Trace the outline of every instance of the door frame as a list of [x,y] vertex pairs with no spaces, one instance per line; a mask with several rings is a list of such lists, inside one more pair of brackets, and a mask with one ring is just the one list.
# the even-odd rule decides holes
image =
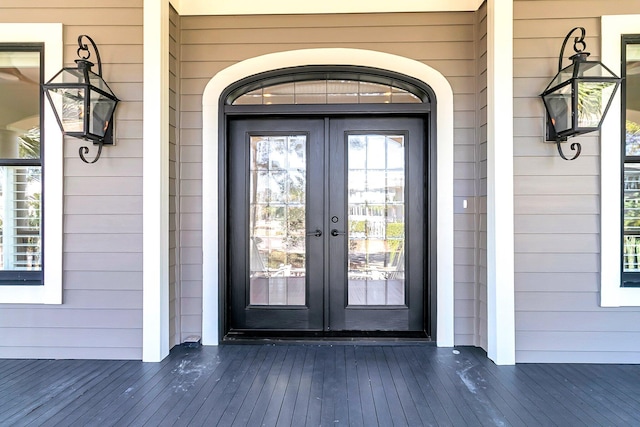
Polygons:
[[[450,84],[439,72],[424,64],[407,58],[385,53],[355,49],[328,48],[324,49],[308,49],[270,54],[246,60],[227,68],[214,76],[205,89],[203,98],[203,164],[216,165],[224,158],[224,119],[220,109],[221,94],[232,84],[257,73],[284,68],[323,64],[368,67],[410,76],[432,90],[437,101],[437,112],[433,106],[432,116],[437,130],[434,140],[436,145],[437,204],[437,244],[435,265],[437,277],[435,288],[436,297],[430,299],[435,305],[436,326],[431,333],[438,346],[450,347],[454,345],[453,246],[453,94]],[[218,344],[224,331],[225,287],[220,274],[225,261],[219,250],[219,240],[226,226],[219,216],[218,191],[225,188],[224,177],[216,167],[203,168],[203,238],[203,270],[203,308],[202,339],[204,344]]]
[[[225,292],[224,316],[221,320],[223,337],[306,336],[359,336],[359,332],[372,337],[377,329],[368,329],[369,323],[382,316],[388,321],[380,334],[393,337],[391,325],[397,326],[405,314],[408,330],[397,330],[398,336],[434,336],[436,302],[430,296],[437,278],[434,254],[436,250],[436,190],[430,183],[435,183],[435,148],[430,142],[435,135],[431,104],[428,100],[420,104],[396,104],[378,105],[375,112],[370,111],[375,104],[329,104],[305,105],[303,115],[296,111],[298,105],[261,105],[221,106],[225,126],[224,147],[220,147],[219,172],[229,182],[221,185],[220,194],[227,194],[219,202],[219,217],[222,225],[219,254],[224,269],[220,270],[221,291]],[[315,248],[319,242],[328,245],[315,255],[323,258],[340,251],[328,236],[330,212],[341,212],[344,206],[336,211],[328,208],[334,200],[330,194],[343,193],[339,198],[345,204],[347,188],[329,188],[325,177],[341,175],[344,164],[330,172],[326,168],[338,159],[328,157],[330,152],[346,159],[346,153],[338,154],[329,146],[344,138],[344,132],[360,134],[369,130],[374,133],[398,132],[408,137],[409,147],[407,172],[413,170],[413,179],[407,179],[407,192],[421,191],[419,202],[405,201],[406,213],[417,212],[406,219],[408,229],[406,238],[411,254],[407,253],[407,273],[414,278],[405,284],[411,299],[404,308],[392,307],[383,315],[380,307],[343,307],[344,312],[337,308],[344,303],[338,295],[343,295],[342,280],[333,280],[326,273],[333,270],[327,260],[315,265],[315,272],[308,277],[321,278],[315,285],[306,282],[307,302],[305,309],[300,306],[248,306],[247,296],[248,242],[247,227],[248,185],[244,177],[248,167],[248,153],[240,146],[248,135],[263,135],[308,134],[307,156],[313,150],[325,160],[311,163],[322,164],[323,178],[318,177],[316,167],[313,182],[320,183],[315,189],[322,191],[323,209],[316,205],[315,212],[322,212],[322,224],[314,221],[314,225],[325,232],[321,239],[312,241]],[[280,82],[286,76],[317,75],[305,67],[279,72],[275,76]],[[338,69],[331,67],[334,75],[354,76],[354,70],[347,68]],[[334,328],[340,321],[352,324],[359,323],[361,328]],[[239,82],[222,93],[221,101],[245,82]],[[433,100],[433,95],[427,87],[423,97]],[[247,326],[260,321],[266,322],[260,327]],[[418,229],[423,238],[412,240]],[[315,290],[318,294],[312,299],[308,293]],[[266,80],[260,75],[254,77],[258,81]],[[348,132],[343,126],[359,130]],[[324,146],[314,145],[324,140]],[[333,305],[337,296],[339,305]],[[268,326],[280,323],[282,327]],[[412,114],[401,113],[410,109]]]

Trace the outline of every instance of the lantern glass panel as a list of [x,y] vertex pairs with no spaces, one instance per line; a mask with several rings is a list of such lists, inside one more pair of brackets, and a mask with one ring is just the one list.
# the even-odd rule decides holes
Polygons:
[[85,83],[84,76],[80,69],[74,68],[65,68],[51,79],[47,84],[67,84],[72,83],[76,84],[81,83],[79,84]]
[[84,109],[85,89],[81,87],[77,88],[53,88],[49,89],[49,93],[54,111],[60,122],[65,133],[82,133],[84,130],[84,121],[85,113]]
[[554,91],[544,96],[544,100],[556,133],[560,133],[569,129],[572,127],[572,118],[571,85],[567,84],[558,88]]
[[578,100],[577,104],[578,110],[578,127],[591,128],[598,128],[602,120],[604,111],[612,94],[616,83],[610,82],[578,81],[577,85],[578,89]]
[[554,87],[562,84],[570,80],[573,76],[574,72],[575,64],[573,64],[563,69],[558,73],[547,87],[547,90]]
[[91,94],[89,107],[91,112],[91,119],[89,123],[89,133],[101,138],[104,137],[105,133],[114,111],[116,103],[116,101],[108,98],[102,94],[91,89],[90,94]]
[[113,95],[113,93],[107,84],[101,77],[96,74],[92,72],[88,72],[89,82],[91,85],[111,95]]
[[604,65],[598,62],[589,61],[585,61],[580,63],[577,77],[595,77],[616,78],[614,74],[607,69]]

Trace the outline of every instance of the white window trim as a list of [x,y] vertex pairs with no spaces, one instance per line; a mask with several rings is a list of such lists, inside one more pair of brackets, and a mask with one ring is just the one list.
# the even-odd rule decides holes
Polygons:
[[[44,224],[43,248],[44,262],[44,286],[0,286],[0,303],[58,304],[62,304],[63,210],[63,154],[62,145],[63,139],[52,110],[45,106],[44,111],[44,149],[43,158],[46,174],[43,184]],[[63,27],[61,23],[0,23],[0,43],[44,43],[44,70],[45,82],[63,67]]]
[[[610,108],[601,128],[601,278],[601,307],[640,306],[640,288],[620,288],[621,280],[620,264],[621,256],[621,229],[620,208],[621,204],[620,187],[621,131],[620,127],[621,119],[621,91],[618,90],[613,100]],[[626,34],[640,34],[640,15],[614,15],[601,17],[601,59],[603,63],[619,76],[621,72],[621,35]]]

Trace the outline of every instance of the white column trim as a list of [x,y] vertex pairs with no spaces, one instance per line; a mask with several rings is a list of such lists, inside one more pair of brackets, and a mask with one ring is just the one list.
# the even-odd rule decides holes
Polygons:
[[143,356],[143,361],[160,361],[169,354],[169,228],[168,224],[169,194],[168,188],[169,166],[169,0],[144,0],[144,15],[143,120]]
[[203,164],[208,165],[203,170],[203,330],[202,343],[208,345],[217,345],[220,338],[218,332],[219,318],[218,295],[218,175],[218,117],[219,97],[224,89],[234,82],[254,74],[280,68],[310,65],[355,65],[381,68],[411,76],[428,84],[435,91],[437,102],[437,152],[438,206],[437,231],[438,235],[437,250],[437,346],[454,346],[453,231],[453,93],[449,83],[442,74],[425,64],[406,58],[385,53],[357,49],[325,48],[300,50],[275,53],[249,59],[233,65],[221,71],[210,80],[203,93]]
[[514,241],[513,157],[513,0],[488,0],[487,5],[488,34],[487,53],[488,57],[487,102],[487,280],[487,321],[488,357],[500,365],[515,364]]

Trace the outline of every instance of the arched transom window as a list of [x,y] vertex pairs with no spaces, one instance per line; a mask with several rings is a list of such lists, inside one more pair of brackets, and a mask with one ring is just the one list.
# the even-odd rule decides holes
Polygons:
[[294,75],[288,74],[269,77],[243,85],[232,91],[226,101],[226,105],[283,105],[306,104],[419,104],[429,102],[429,96],[416,85],[387,76],[344,72],[308,72]]

